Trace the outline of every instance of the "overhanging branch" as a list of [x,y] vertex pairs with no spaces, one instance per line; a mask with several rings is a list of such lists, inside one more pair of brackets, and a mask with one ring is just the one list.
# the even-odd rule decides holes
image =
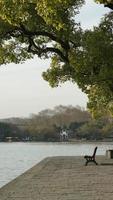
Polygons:
[[41,55],[48,53],[54,53],[58,55],[59,55],[59,56],[62,60],[63,61],[67,63],[68,61],[69,63],[68,58],[68,57],[64,55],[62,51],[57,48],[52,47],[48,47],[44,48],[42,46],[42,48],[36,45],[33,39],[33,37],[32,39],[29,35],[28,39],[29,43],[28,50],[28,52],[30,52],[34,54],[36,54],[41,57]]
[[65,41],[65,42],[59,38],[57,37],[53,34],[46,31],[30,31],[26,29],[24,25],[21,24],[20,26],[23,33],[26,35],[31,37],[36,36],[43,36],[47,37],[56,42],[60,44],[62,47],[63,48],[66,50],[69,50],[70,48],[68,41]]

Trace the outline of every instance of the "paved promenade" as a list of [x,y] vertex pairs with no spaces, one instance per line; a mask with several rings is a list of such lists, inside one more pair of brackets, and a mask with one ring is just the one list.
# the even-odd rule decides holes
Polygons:
[[99,164],[98,166],[91,164],[87,166],[84,166],[85,161],[83,157],[59,157],[47,158],[37,165],[22,175],[17,178],[13,181],[0,189],[0,200],[113,200],[113,159],[106,159],[105,156],[97,156],[97,161]]

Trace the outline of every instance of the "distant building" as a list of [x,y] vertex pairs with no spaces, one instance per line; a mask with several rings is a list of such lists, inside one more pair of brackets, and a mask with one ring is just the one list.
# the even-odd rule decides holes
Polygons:
[[68,141],[69,137],[69,135],[67,131],[66,130],[62,130],[60,133],[60,141]]
[[15,141],[13,142],[19,141],[18,137],[5,137],[5,141],[8,142],[12,142]]

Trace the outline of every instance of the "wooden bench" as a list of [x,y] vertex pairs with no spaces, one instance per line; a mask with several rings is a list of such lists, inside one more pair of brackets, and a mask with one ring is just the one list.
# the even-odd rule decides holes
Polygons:
[[86,155],[83,157],[87,160],[86,161],[85,165],[87,166],[89,162],[94,162],[97,166],[98,164],[95,159],[96,153],[98,147],[95,147],[94,152],[92,156]]

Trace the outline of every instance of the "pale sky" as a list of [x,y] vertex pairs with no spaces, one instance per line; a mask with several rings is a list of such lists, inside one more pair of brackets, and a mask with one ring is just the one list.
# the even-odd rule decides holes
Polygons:
[[[79,90],[77,86],[69,82],[61,85],[57,88],[51,88],[47,82],[43,80],[41,76],[42,72],[46,70],[49,66],[49,60],[41,60],[36,58],[28,61],[23,64],[10,64],[5,66],[1,66],[0,71],[0,118],[19,117],[27,117],[31,114],[36,114],[40,111],[49,108],[51,109],[58,105],[71,105],[76,106],[78,105],[82,107],[86,108],[87,100],[87,96]],[[80,19],[83,28],[91,28],[99,23],[100,19],[103,15],[109,11],[109,9],[105,8],[101,5],[98,5],[93,2],[93,0],[87,0],[87,4],[81,9],[81,13],[77,19]]]

